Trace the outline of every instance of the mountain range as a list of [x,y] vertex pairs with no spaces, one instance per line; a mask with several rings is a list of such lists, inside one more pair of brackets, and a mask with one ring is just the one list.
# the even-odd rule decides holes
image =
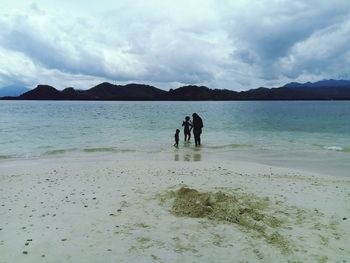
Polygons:
[[149,85],[141,84],[116,85],[106,82],[100,84],[87,90],[77,90],[71,87],[65,89],[60,91],[51,86],[45,85],[39,85],[34,89],[28,91],[16,97],[4,97],[1,99],[16,100],[151,100],[157,100],[174,101],[179,100],[183,101],[192,100],[350,100],[350,81],[344,80],[325,80],[313,83],[310,82],[302,83],[293,82],[278,88],[265,88],[263,87],[240,92],[224,89],[211,89],[207,87],[191,85],[181,87],[167,91]]

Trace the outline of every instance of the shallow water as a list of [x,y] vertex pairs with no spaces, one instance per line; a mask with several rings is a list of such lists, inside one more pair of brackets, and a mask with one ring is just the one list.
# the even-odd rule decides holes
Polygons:
[[[350,153],[350,102],[340,101],[319,102],[313,101],[301,102],[277,101],[247,102],[104,102],[38,101],[0,101],[0,160],[16,158],[34,158],[46,156],[101,153],[132,156],[138,154],[160,158],[189,161],[198,161],[210,158],[236,158],[251,159],[274,164],[308,167],[325,167],[327,173],[346,174],[349,169]],[[176,128],[181,129],[180,140],[183,136],[181,126],[183,118],[187,115],[191,115],[195,111],[203,118],[204,126],[202,137],[202,146],[200,150],[194,148],[193,143],[187,144],[180,142],[180,147],[177,151],[172,147]]]

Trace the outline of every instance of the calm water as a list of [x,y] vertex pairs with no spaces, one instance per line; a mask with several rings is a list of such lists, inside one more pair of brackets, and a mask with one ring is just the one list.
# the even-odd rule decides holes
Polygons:
[[[208,158],[238,158],[259,160],[263,162],[295,165],[328,167],[329,172],[346,173],[349,167],[346,163],[350,163],[350,102],[204,102],[104,102],[34,101],[0,101],[0,159],[19,158],[31,158],[70,154],[112,153],[117,155],[124,153],[130,156],[138,154],[153,154],[154,158],[171,158],[175,160],[204,160]],[[195,111],[203,118],[204,126],[202,137],[203,144],[200,150],[195,150],[192,144],[181,143],[178,151],[172,147],[175,129],[179,128],[183,137],[181,126],[184,116],[191,115]]]

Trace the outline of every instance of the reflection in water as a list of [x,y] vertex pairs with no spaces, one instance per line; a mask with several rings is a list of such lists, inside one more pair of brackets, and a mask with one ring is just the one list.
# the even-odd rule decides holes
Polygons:
[[[180,161],[180,155],[181,154],[183,158],[181,158],[184,161],[188,161],[186,162],[193,161],[201,161],[201,152],[200,148],[192,148],[186,147],[181,150],[177,149],[175,150],[174,161]],[[180,153],[178,152],[180,151]]]
[[184,155],[184,161],[191,161],[191,157],[190,153],[186,152]]
[[201,153],[200,148],[195,148],[195,150],[193,156],[193,161],[201,161]]
[[175,153],[174,161],[179,161],[179,154],[177,149],[176,148]]

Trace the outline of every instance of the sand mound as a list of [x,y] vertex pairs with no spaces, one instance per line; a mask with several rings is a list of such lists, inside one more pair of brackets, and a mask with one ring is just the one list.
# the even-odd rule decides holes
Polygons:
[[220,222],[237,224],[243,231],[253,231],[263,237],[269,243],[279,247],[284,252],[289,252],[289,247],[288,241],[276,230],[283,224],[284,220],[273,215],[274,213],[269,208],[270,202],[268,198],[263,198],[250,194],[227,194],[220,191],[216,192],[202,192],[186,187],[181,187],[179,190],[170,192],[170,198],[175,198],[170,211],[177,216],[183,216],[197,218],[206,218]]

